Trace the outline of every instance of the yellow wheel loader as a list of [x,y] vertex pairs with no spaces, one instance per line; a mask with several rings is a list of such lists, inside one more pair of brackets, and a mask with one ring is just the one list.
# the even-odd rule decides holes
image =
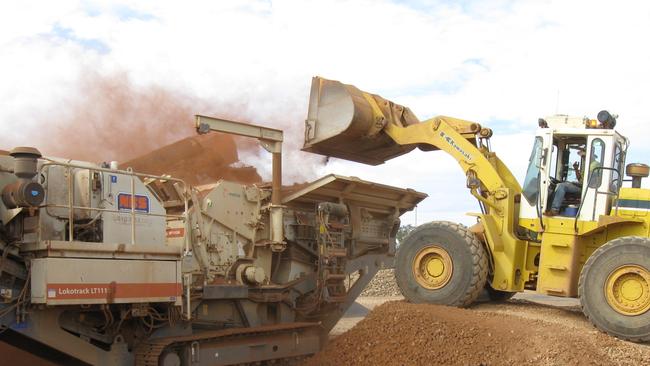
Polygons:
[[[397,282],[404,296],[411,302],[464,306],[472,304],[483,290],[494,300],[504,300],[525,289],[546,295],[579,298],[585,314],[596,327],[619,338],[639,342],[650,341],[650,190],[641,188],[641,179],[648,176],[649,168],[646,164],[624,164],[629,141],[615,130],[616,116],[602,110],[595,119],[557,115],[540,119],[523,186],[489,146],[492,130],[473,122],[442,116],[420,121],[408,108],[342,83],[315,77],[312,82],[308,116],[306,123],[304,150],[329,156],[373,165],[377,165],[418,148],[426,151],[441,150],[452,156],[466,175],[468,191],[478,200],[481,212],[469,214],[477,217],[477,224],[469,228],[449,222],[432,222],[419,226],[402,242],[395,258]],[[624,172],[632,179],[624,179]]]

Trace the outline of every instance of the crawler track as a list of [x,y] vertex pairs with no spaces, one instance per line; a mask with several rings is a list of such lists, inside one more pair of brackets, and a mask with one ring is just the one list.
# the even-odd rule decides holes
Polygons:
[[[236,328],[213,331],[207,331],[188,336],[170,337],[152,339],[138,345],[135,350],[135,366],[158,366],[160,357],[166,349],[179,348],[187,346],[195,342],[199,342],[199,345],[207,343],[222,342],[233,340],[238,340],[245,342],[246,337],[257,336],[261,336],[270,339],[286,333],[306,330],[309,328],[320,327],[319,323],[290,323],[284,324],[257,327],[253,328]],[[300,354],[302,350],[296,349],[296,354],[286,359],[298,358],[309,354]],[[250,361],[243,359],[241,364],[245,364]],[[276,361],[282,361],[281,358]]]

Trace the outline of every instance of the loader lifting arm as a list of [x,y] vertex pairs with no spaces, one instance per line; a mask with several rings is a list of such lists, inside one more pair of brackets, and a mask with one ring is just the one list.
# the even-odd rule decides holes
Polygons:
[[494,288],[506,291],[523,291],[522,274],[525,270],[516,264],[524,262],[525,247],[517,235],[518,202],[522,189],[512,173],[489,147],[489,139],[493,132],[477,123],[449,117],[440,116],[420,122],[409,109],[372,94],[362,91],[351,85],[316,77],[312,81],[308,118],[306,122],[305,143],[303,150],[339,158],[375,165],[412,151],[416,146],[424,151],[443,150],[454,158],[467,176],[467,185],[472,195],[480,201],[483,213],[474,215],[480,218],[481,225],[477,229],[490,249],[493,259],[493,274],[491,281]]
[[315,77],[312,82],[310,106],[305,139],[305,150],[331,156],[375,165],[410,151],[416,146],[423,150],[443,150],[456,160],[467,176],[468,187],[473,195],[487,206],[487,212],[494,211],[498,213],[504,211],[500,201],[521,193],[521,187],[510,171],[493,152],[489,151],[488,142],[493,132],[489,129],[483,128],[477,123],[450,117],[440,116],[421,122],[412,114],[409,109],[386,100],[378,96],[364,92],[351,85]]
[[[427,145],[444,151],[450,155],[456,160],[467,176],[467,185],[473,196],[488,207],[488,212],[493,210],[500,214],[503,209],[499,202],[511,195],[521,194],[521,188],[511,173],[494,153],[489,152],[486,146],[482,145],[478,147],[472,142],[472,137],[479,137],[475,140],[480,140],[481,136],[464,133],[458,131],[470,130],[477,124],[444,116],[439,116],[421,123],[404,127],[397,126],[393,124],[387,124],[384,130],[397,144],[404,145],[412,144]],[[479,188],[483,195],[478,192]]]

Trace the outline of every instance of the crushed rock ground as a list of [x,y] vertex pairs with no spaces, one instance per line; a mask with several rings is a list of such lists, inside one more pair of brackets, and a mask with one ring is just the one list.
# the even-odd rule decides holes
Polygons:
[[[467,310],[427,304],[411,304],[404,301],[391,301],[378,306],[369,315],[343,334],[333,337],[325,349],[305,362],[304,366],[327,365],[339,366],[348,365],[457,365],[480,366],[505,365],[614,365],[619,366],[650,365],[650,344],[636,344],[619,340],[596,330],[584,317],[579,307],[560,307],[544,305],[516,298],[503,303],[480,303]],[[402,295],[395,282],[394,269],[381,269],[362,293],[361,297],[392,298]]]
[[353,328],[330,341],[325,349],[305,362],[306,366],[325,365],[470,365],[474,366],[513,365],[650,365],[650,350],[648,346],[634,344],[616,339],[595,330],[522,317],[516,315],[424,304],[411,304],[404,301],[392,301],[379,306]]

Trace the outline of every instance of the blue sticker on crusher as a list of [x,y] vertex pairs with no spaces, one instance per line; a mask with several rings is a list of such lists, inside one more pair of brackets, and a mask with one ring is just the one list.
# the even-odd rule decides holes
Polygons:
[[117,183],[117,176],[115,175],[110,175],[111,183]]

